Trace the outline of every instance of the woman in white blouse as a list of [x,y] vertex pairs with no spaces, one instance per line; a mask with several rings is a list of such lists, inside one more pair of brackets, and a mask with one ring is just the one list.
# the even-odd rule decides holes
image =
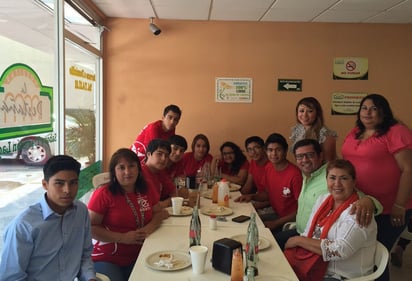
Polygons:
[[[286,243],[285,248],[301,247],[307,250],[322,256],[324,261],[329,262],[326,271],[325,280],[340,280],[357,277],[369,274],[374,270],[374,256],[376,245],[377,226],[374,218],[368,227],[360,227],[356,220],[356,215],[351,215],[349,211],[351,207],[358,199],[358,195],[355,188],[356,182],[356,174],[354,166],[348,161],[340,159],[329,163],[327,169],[327,182],[329,193],[320,197],[313,208],[312,213],[304,233],[300,236],[291,237]],[[366,214],[372,216],[374,214]]]

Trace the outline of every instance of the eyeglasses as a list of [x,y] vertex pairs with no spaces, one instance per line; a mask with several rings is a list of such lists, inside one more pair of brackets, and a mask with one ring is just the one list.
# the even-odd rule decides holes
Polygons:
[[223,157],[224,156],[233,155],[234,153],[234,151],[230,151],[232,152],[222,152]]
[[317,152],[308,152],[306,153],[296,154],[295,157],[297,160],[303,160],[305,156],[306,157],[308,157],[306,158],[311,159],[315,157],[316,153]]

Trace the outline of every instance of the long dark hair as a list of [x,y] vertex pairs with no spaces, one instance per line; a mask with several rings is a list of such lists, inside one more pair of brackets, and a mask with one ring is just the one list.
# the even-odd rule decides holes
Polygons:
[[365,131],[365,127],[360,119],[360,114],[363,104],[367,100],[371,100],[378,110],[378,115],[382,118],[382,122],[377,125],[375,129],[378,137],[379,137],[387,133],[391,127],[400,122],[394,118],[393,114],[388,101],[382,95],[376,94],[369,94],[363,98],[360,104],[357,114],[356,126],[359,128],[359,132],[356,133],[356,139],[359,139]]
[[120,148],[113,154],[110,160],[109,165],[110,180],[109,184],[109,188],[110,192],[114,195],[119,193],[123,194],[124,192],[117,179],[116,180],[115,169],[116,165],[119,163],[120,159],[124,159],[129,162],[133,163],[137,163],[139,174],[135,183],[135,187],[134,192],[145,193],[147,189],[147,187],[143,178],[141,166],[139,159],[135,153],[129,149],[125,148]]
[[223,158],[223,148],[225,147],[229,147],[233,149],[235,157],[234,161],[231,165],[230,169],[231,173],[235,175],[236,174],[238,173],[241,167],[247,159],[245,155],[242,152],[239,146],[232,142],[228,141],[224,143],[223,143],[220,148],[220,152],[222,153],[222,160]]

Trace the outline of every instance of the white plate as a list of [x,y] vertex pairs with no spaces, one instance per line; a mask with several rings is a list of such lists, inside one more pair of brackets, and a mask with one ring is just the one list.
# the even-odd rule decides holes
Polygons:
[[[189,254],[187,253],[176,251],[160,251],[149,255],[146,259],[146,266],[147,266],[152,269],[162,271],[174,271],[183,269],[191,265],[191,259]],[[167,255],[165,254],[169,254],[173,255],[173,258],[171,262],[173,265],[172,269],[165,266],[160,266],[156,264],[160,261],[160,256],[163,255]]]
[[230,182],[229,187],[230,192],[239,191],[241,189],[241,185],[232,183],[231,184]]
[[[271,245],[269,240],[263,237],[259,237],[259,250],[264,250],[270,247],[270,245]],[[239,234],[241,235],[236,235],[231,237],[231,239],[238,241],[243,244],[243,248],[245,248],[246,240],[246,235],[244,234]]]
[[192,215],[193,211],[193,208],[188,206],[182,206],[181,211],[181,213],[179,214],[173,214],[173,210],[172,207],[167,207],[166,209],[172,217],[173,216],[187,216]]
[[217,216],[227,216],[232,214],[233,212],[234,211],[230,208],[221,206],[211,206],[209,207],[201,208],[201,213],[205,215],[211,215],[213,214]]

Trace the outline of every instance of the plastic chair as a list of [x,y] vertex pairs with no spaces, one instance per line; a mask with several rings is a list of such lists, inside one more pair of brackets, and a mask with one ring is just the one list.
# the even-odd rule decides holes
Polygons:
[[385,246],[379,242],[377,242],[375,255],[374,260],[374,262],[377,268],[374,272],[368,275],[351,279],[346,279],[346,281],[371,281],[376,279],[381,276],[385,269],[388,263],[389,255],[389,254]]
[[294,229],[296,228],[296,222],[288,222],[284,224],[282,228],[283,231]]
[[405,239],[410,240],[412,241],[412,231],[411,233],[408,229],[408,225],[402,233],[401,233],[400,237]]
[[103,172],[105,173],[101,173],[94,176],[92,180],[93,186],[95,189],[104,184],[109,182],[110,180],[110,173],[108,172]]
[[96,273],[97,281],[110,281],[110,278],[107,276],[101,273]]

